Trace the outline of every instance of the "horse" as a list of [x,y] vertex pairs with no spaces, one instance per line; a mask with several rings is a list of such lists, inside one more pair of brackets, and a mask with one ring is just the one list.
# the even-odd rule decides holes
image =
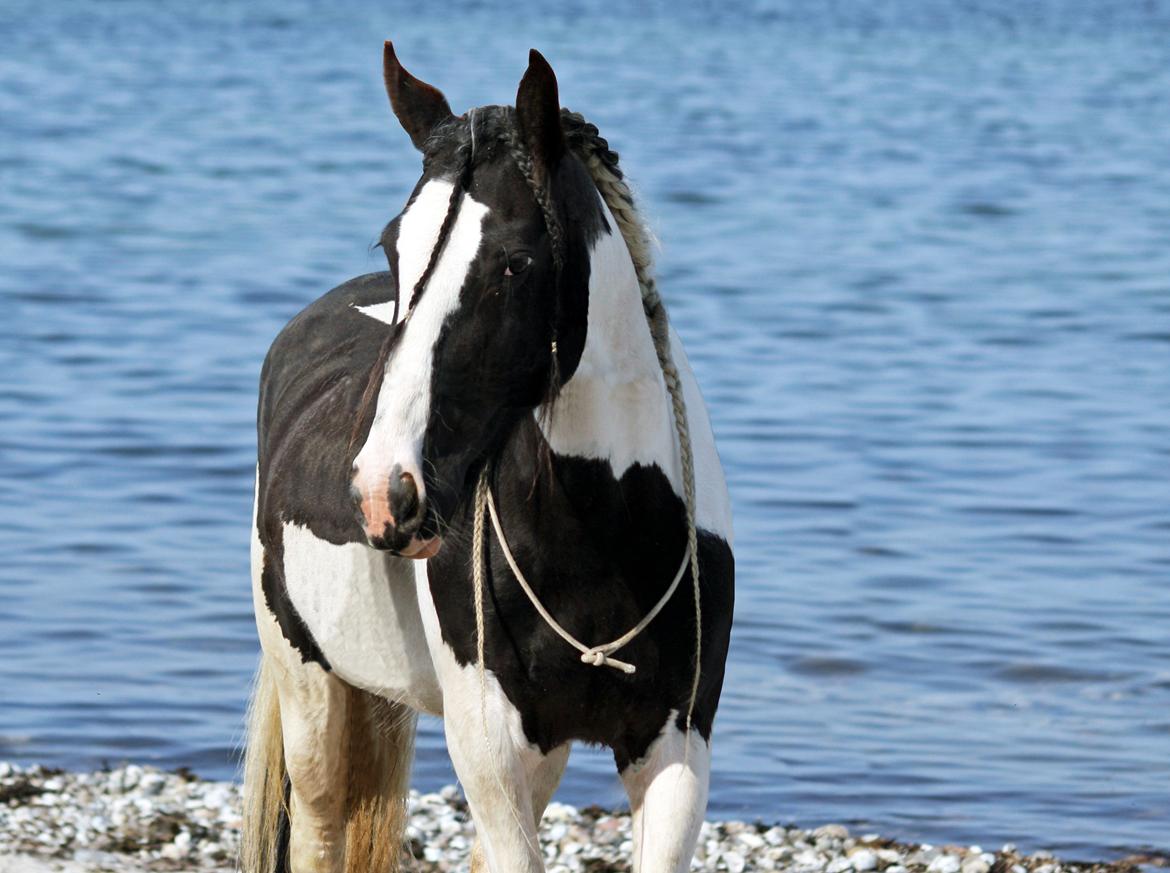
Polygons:
[[712,725],[722,687],[733,609],[734,566],[730,503],[707,412],[679,338],[668,323],[650,271],[649,238],[609,143],[578,114],[561,109],[554,70],[534,49],[512,106],[483,106],[456,117],[441,91],[407,73],[387,41],[383,76],[393,112],[423,158],[423,171],[405,207],[380,234],[389,269],[346,281],[294,316],[272,344],[261,371],[258,410],[258,457],[251,551],[254,605],[261,648],[246,738],[242,870],[252,873],[398,869],[418,713],[442,716],[448,749],[475,824],[472,871],[541,871],[537,829],[576,741],[610,747],[631,805],[635,872],[688,871],[707,803]]

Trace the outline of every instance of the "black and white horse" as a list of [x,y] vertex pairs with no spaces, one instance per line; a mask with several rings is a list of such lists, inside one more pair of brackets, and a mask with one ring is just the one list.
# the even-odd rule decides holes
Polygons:
[[[734,569],[729,502],[705,407],[677,336],[665,329],[659,339],[677,366],[692,442],[700,604],[691,589],[683,466],[670,400],[626,233],[633,207],[612,153],[593,127],[560,108],[554,73],[535,51],[512,106],[482,107],[455,118],[441,92],[406,73],[387,42],[384,75],[393,110],[423,157],[423,173],[406,206],[381,235],[391,270],[354,279],[326,294],[291,321],[271,346],[260,381],[259,450],[252,558],[254,602],[263,654],[249,725],[243,865],[248,873],[389,869],[397,864],[417,712],[442,715],[451,758],[469,801],[478,837],[472,869],[504,873],[542,870],[536,828],[566,764],[573,740],[611,747],[634,812],[634,870],[649,873],[688,870],[707,801],[712,724],[722,684],[732,614]],[[678,576],[683,582],[641,633],[619,650],[620,662],[573,649],[537,611],[513,566],[557,625],[590,647],[616,638],[648,616]],[[486,528],[478,619],[473,526],[481,475],[498,511],[498,525]]]

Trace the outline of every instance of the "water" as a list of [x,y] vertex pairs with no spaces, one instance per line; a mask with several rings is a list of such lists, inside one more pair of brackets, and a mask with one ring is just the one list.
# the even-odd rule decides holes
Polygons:
[[[635,18],[590,0],[561,15],[520,14],[494,1],[445,11],[283,1],[247,4],[4,4],[0,22],[0,565],[0,757],[79,768],[128,758],[229,776],[256,645],[246,576],[256,376],[267,344],[291,314],[335,283],[384,264],[370,246],[418,177],[418,162],[389,113],[379,80],[380,39],[393,35],[409,68],[443,87],[456,107],[511,100],[530,45],[541,46],[559,71],[565,103],[586,112],[620,149],[662,239],[661,280],[710,402],[738,516],[739,611],[717,734],[712,814],[815,824],[834,819],[902,838],[1046,847],[1084,857],[1170,847],[1170,199],[1170,11],[1161,3],[796,4],[642,7]],[[560,796],[576,803],[621,801],[606,755],[577,753]],[[415,782],[432,786],[451,778],[436,722],[425,723]]]

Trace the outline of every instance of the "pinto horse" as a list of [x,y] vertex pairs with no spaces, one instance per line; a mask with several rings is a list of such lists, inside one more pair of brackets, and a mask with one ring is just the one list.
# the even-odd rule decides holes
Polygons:
[[[552,67],[534,50],[513,107],[488,105],[455,118],[443,94],[407,73],[387,42],[383,70],[393,111],[423,158],[423,173],[403,210],[381,233],[390,270],[347,281],[299,313],[273,342],[261,375],[252,567],[254,602],[263,653],[249,718],[242,866],[247,873],[390,870],[399,862],[417,713],[442,716],[448,747],[476,826],[473,871],[541,871],[537,828],[576,740],[611,747],[633,813],[634,871],[688,871],[707,801],[712,724],[721,690],[732,616],[734,568],[729,498],[702,398],[682,348],[647,289],[648,245],[614,155],[593,126],[561,108]],[[594,646],[641,624],[640,633],[617,647]],[[675,432],[680,408],[691,440],[685,451]]]

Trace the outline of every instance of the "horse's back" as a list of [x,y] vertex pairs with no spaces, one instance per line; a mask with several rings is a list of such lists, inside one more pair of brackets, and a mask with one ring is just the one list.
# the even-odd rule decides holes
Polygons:
[[257,428],[259,461],[257,521],[262,533],[266,523],[294,522],[310,528],[318,536],[332,543],[364,542],[364,536],[355,519],[348,491],[350,464],[369,427],[374,408],[362,409],[362,397],[389,331],[397,289],[391,272],[377,272],[351,279],[316,300],[292,319],[271,344],[261,374]]

